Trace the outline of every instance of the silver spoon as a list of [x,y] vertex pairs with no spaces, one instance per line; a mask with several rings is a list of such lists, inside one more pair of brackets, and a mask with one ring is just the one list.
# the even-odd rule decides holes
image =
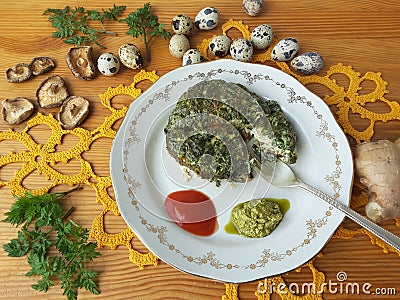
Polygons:
[[254,162],[254,166],[263,178],[275,186],[280,187],[296,187],[301,188],[322,199],[335,208],[341,211],[348,217],[378,237],[392,247],[398,251],[400,251],[400,237],[397,236],[369,220],[350,208],[337,201],[320,190],[305,183],[297,177],[290,167],[279,159],[273,157],[273,159],[266,158],[261,161],[260,157],[254,153],[252,147],[249,147],[249,153]]

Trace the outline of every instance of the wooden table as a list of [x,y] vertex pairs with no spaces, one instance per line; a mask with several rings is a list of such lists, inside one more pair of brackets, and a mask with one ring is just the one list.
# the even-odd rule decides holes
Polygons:
[[[220,1],[216,3],[200,0],[193,2],[178,0],[173,2],[153,0],[151,4],[161,23],[169,24],[174,15],[181,13],[194,17],[199,10],[205,6],[214,5],[221,11],[223,23],[230,19],[241,20],[251,28],[262,23],[268,23],[274,27],[277,39],[293,35],[301,42],[302,51],[317,51],[323,55],[326,63],[321,75],[331,66],[340,63],[353,66],[354,70],[363,74],[367,72],[381,72],[383,79],[389,83],[387,99],[398,101],[400,97],[399,71],[400,67],[400,11],[397,0],[378,1],[366,0],[362,1],[268,0],[261,15],[257,17],[247,16],[243,11],[241,1]],[[93,81],[81,81],[73,77],[65,62],[65,55],[70,47],[61,41],[51,38],[53,28],[42,13],[47,7],[59,8],[82,5],[82,1],[51,1],[47,0],[29,1],[24,0],[18,1],[2,0],[0,22],[0,72],[18,63],[28,63],[36,56],[50,56],[56,61],[56,69],[50,74],[57,74],[65,78],[72,93],[86,97],[91,103],[91,112],[82,127],[93,131],[103,120],[107,110],[100,104],[98,95],[119,84],[130,85],[137,70],[124,69],[114,77],[97,76]],[[224,284],[182,273],[162,262],[157,267],[147,266],[142,270],[129,262],[127,248],[122,246],[115,250],[106,247],[99,250],[103,254],[91,266],[101,272],[99,278],[100,296],[94,296],[83,290],[78,299],[219,299],[226,293]],[[361,235],[348,240],[332,239],[323,250],[323,257],[315,259],[314,264],[329,279],[334,280],[339,271],[346,272],[349,282],[371,283],[373,287],[394,289],[400,294],[399,272],[400,262],[398,255],[393,253],[384,254],[380,248],[371,244],[367,236]],[[36,279],[23,276],[29,269],[25,258],[16,259],[8,257],[4,251],[0,249],[0,298],[14,299],[65,299],[59,287],[53,287],[45,294],[35,292],[30,286]],[[72,216],[82,225],[88,228],[101,209],[94,191],[88,185],[71,197],[64,204],[78,207]],[[157,39],[151,45],[153,60],[144,66],[147,71],[155,70],[160,76],[180,66],[181,60],[170,57],[167,40]],[[109,139],[95,142],[85,156],[99,176],[109,176],[109,150],[113,141]],[[0,79],[0,98],[26,97],[35,100],[35,92],[45,74],[22,83],[12,84]],[[108,28],[117,32],[118,37],[107,37],[101,40],[108,49],[93,48],[95,57],[106,51],[117,53],[120,45],[127,42],[133,42],[143,49],[142,42],[125,35],[126,24],[116,22]],[[386,123],[378,122],[372,140],[385,139],[394,140],[399,137],[400,121],[391,121]],[[351,295],[325,293],[323,299],[397,299],[399,295]],[[113,234],[127,228],[121,217],[106,214],[107,230]],[[0,215],[8,211],[13,202],[8,185],[0,188]],[[26,189],[36,189],[46,184],[46,179],[34,172],[23,182]],[[257,287],[257,282],[239,285],[239,299],[256,299],[254,293]],[[6,244],[17,233],[8,223],[0,223],[0,245]],[[222,31],[219,27],[209,32],[197,32],[190,37],[192,46],[199,45],[202,40]],[[309,282],[311,278],[309,271],[299,273],[293,272],[285,276],[288,282]],[[30,131],[36,142],[45,142],[50,131],[40,126]],[[84,7],[93,9],[110,8],[114,1],[99,0],[84,3]],[[18,143],[0,143],[0,155],[20,150]],[[0,180],[9,180],[18,164],[0,169]],[[145,2],[118,2],[118,6],[127,4],[127,13],[135,10]],[[120,107],[129,105],[130,99],[118,96],[112,104]],[[1,123],[0,130],[5,131],[12,127],[16,132],[26,127],[25,123],[13,126]],[[72,174],[79,167],[72,163],[66,168],[61,164],[55,167]],[[400,231],[391,220],[382,225],[400,235]],[[365,123],[359,116],[351,115],[352,120],[361,130]],[[317,86],[308,86],[322,98],[327,91]],[[147,253],[146,248],[135,239],[135,248]],[[344,225],[349,228],[358,228],[346,218]],[[57,109],[41,110],[43,114],[56,113]],[[150,84],[144,83],[139,86],[145,90]],[[355,141],[349,136],[350,144],[354,147]],[[379,111],[385,112],[385,108],[377,105]]]

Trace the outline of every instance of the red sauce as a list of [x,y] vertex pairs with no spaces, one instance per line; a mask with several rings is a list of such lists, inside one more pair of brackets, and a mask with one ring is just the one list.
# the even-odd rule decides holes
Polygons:
[[193,234],[201,236],[208,236],[214,233],[218,226],[216,216],[216,210],[214,204],[207,195],[195,190],[183,190],[170,193],[165,200],[165,208],[172,221],[173,221],[183,229]]

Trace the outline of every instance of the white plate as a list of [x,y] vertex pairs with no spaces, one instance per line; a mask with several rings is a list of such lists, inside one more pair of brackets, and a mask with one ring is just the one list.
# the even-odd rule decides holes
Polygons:
[[[347,140],[326,104],[292,77],[274,68],[262,65],[245,63],[225,59],[179,68],[163,76],[130,105],[128,112],[113,142],[110,162],[111,176],[119,209],[124,220],[146,246],[163,261],[185,272],[226,282],[245,282],[284,273],[300,266],[312,258],[323,248],[343,219],[344,215],[314,196],[300,189],[271,187],[258,176],[246,184],[235,184],[223,183],[220,187],[195,177],[186,182],[179,165],[166,153],[163,128],[179,96],[190,86],[202,80],[221,79],[242,84],[263,97],[277,100],[293,124],[299,139],[298,160],[293,168],[300,178],[348,206],[353,178],[353,165],[351,151]],[[270,236],[259,239],[252,239],[226,233],[224,227],[229,221],[231,208],[237,203],[264,196],[289,199],[291,207],[277,228]],[[201,237],[188,233],[169,220],[164,208],[165,196],[172,191],[195,188],[212,198],[217,208],[219,229],[210,237]]]

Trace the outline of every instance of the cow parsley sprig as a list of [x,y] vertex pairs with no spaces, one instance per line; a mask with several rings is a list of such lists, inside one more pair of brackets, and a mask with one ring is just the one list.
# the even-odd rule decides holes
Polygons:
[[150,3],[145,3],[143,7],[138,9],[134,12],[132,12],[124,19],[119,20],[119,22],[124,22],[129,26],[129,30],[125,34],[130,35],[136,38],[141,37],[145,45],[146,55],[147,60],[150,61],[151,59],[150,47],[150,43],[154,37],[161,37],[165,39],[171,38],[171,34],[164,28],[166,24],[160,24],[157,16],[151,13],[151,7]]
[[[126,6],[118,6],[114,5],[112,8],[105,10],[106,9],[98,10],[87,10],[83,7],[77,7],[73,8],[66,6],[62,9],[47,8],[42,15],[49,15],[48,20],[56,30],[52,35],[53,38],[60,38],[67,44],[72,44],[78,46],[92,42],[102,48],[106,48],[99,41],[100,37],[105,34],[117,35],[116,33],[105,29],[104,23],[106,20],[113,21],[118,21],[118,17],[125,11]],[[98,22],[100,24],[101,29],[95,28],[92,24]]]
[[[65,213],[59,201],[72,192],[81,187],[76,187],[66,192],[48,193],[38,196],[27,193],[23,196],[17,197],[9,212],[5,213],[6,217],[3,221],[22,228],[18,231],[17,238],[12,239],[8,244],[3,245],[3,249],[7,252],[9,257],[21,257],[27,254],[27,260],[31,269],[24,275],[29,276],[42,276],[32,288],[36,290],[46,292],[49,288],[59,282],[69,300],[77,299],[78,290],[83,288],[94,294],[100,294],[95,279],[99,275],[97,271],[87,269],[84,264],[101,255],[96,251],[97,243],[88,242],[89,231],[69,218],[73,211],[73,207]],[[54,247],[59,251],[49,251]]]

